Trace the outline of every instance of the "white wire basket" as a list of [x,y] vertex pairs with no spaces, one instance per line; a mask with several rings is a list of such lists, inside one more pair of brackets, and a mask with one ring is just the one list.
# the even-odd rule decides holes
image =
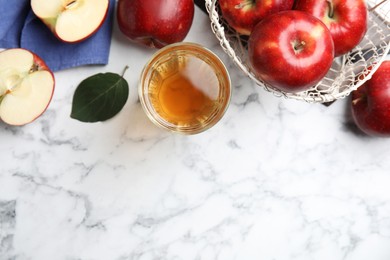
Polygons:
[[[242,71],[258,85],[277,96],[300,100],[315,103],[325,103],[334,101],[346,97],[354,90],[355,90],[371,77],[385,59],[390,49],[390,0],[383,3],[373,10],[369,11],[367,32],[361,43],[348,53],[340,57],[335,58],[331,68],[323,79],[316,85],[305,91],[294,93],[283,92],[268,85],[258,78],[250,67],[248,57],[247,47],[248,39],[237,33],[223,18],[220,11],[218,0],[205,0],[207,9],[211,23],[211,27],[222,48]],[[382,2],[382,0],[366,0],[369,9]]]

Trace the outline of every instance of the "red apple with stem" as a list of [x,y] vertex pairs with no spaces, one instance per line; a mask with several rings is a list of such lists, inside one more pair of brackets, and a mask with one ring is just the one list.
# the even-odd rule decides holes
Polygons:
[[326,75],[332,64],[334,57],[334,49],[332,37],[328,29],[320,20],[305,12],[289,10],[268,16],[257,24],[249,38],[248,51],[249,59],[251,66],[258,77],[275,88],[286,92],[293,93],[306,90],[315,85]]
[[220,7],[223,18],[227,21],[229,25],[233,28],[239,33],[243,35],[250,35],[255,25],[264,18],[268,15],[282,11],[289,10],[293,8],[294,0],[219,0]]
[[119,28],[123,34],[127,36],[130,39],[142,44],[152,47],[160,48],[170,44],[183,41],[191,27],[194,15],[194,4],[193,0],[166,0],[162,1],[148,0],[119,0],[117,7],[117,19]]
[[6,123],[12,125],[23,125],[31,122],[40,116],[47,108],[52,98],[55,82],[53,74],[40,57],[33,53],[25,49],[10,49],[0,52],[0,118]]
[[372,136],[390,137],[390,61],[388,60],[382,63],[372,77],[356,90],[351,93],[351,106],[353,119],[357,126],[365,133]]
[[38,17],[46,24],[56,37],[65,42],[79,42],[93,35],[102,25],[107,15],[109,6],[109,0],[31,0],[31,6],[34,13]]
[[367,30],[367,24],[368,12],[365,0],[297,0],[295,4],[294,9],[303,11],[311,14],[323,21],[331,32],[335,48],[335,57],[339,56],[351,51],[354,47],[358,45],[364,36]]

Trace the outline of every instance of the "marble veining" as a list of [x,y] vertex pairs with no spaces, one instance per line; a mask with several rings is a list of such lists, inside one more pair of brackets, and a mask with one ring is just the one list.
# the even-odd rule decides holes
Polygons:
[[[209,260],[390,260],[390,139],[365,137],[353,124],[349,110],[349,98],[340,100],[328,106],[278,98],[258,87],[240,72],[223,52],[209,28],[208,18],[197,9],[193,26],[186,40],[200,43],[214,51],[225,63],[231,75],[233,92],[231,103],[223,119],[210,130],[195,136],[185,136],[168,133],[154,126],[143,112],[138,99],[137,88],[138,78],[143,66],[154,51],[131,43],[122,36],[115,25],[109,62],[108,66],[93,66],[71,69],[55,73],[57,84],[52,103],[46,113],[32,124],[21,127],[10,127],[0,123],[0,260]],[[102,123],[86,124],[70,118],[73,92],[82,79],[99,72],[120,72],[127,64],[131,69],[124,75],[130,86],[130,97],[124,108],[115,118]]]

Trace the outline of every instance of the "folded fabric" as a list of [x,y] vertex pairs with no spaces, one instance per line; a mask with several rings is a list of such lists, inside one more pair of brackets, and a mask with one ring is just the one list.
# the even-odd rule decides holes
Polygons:
[[35,16],[30,7],[30,0],[0,0],[0,48],[25,48],[35,53],[43,59],[51,70],[56,71],[84,65],[104,65],[108,63],[112,31],[113,14],[115,5],[115,0],[110,0],[109,10],[105,21],[98,31],[88,38],[78,43],[65,43],[58,39],[40,19]]
[[0,48],[9,48],[20,47],[20,37],[24,24],[26,18],[30,10],[29,0],[16,0],[11,1],[7,0],[0,0]]

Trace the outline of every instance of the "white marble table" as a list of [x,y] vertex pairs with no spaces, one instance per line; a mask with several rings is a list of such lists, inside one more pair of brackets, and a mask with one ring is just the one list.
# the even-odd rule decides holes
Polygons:
[[[0,123],[0,260],[7,260],[205,260],[390,260],[390,139],[371,138],[360,134],[353,125],[349,111],[348,99],[340,100],[328,107],[275,97],[257,86],[239,72],[222,51],[210,30],[207,16],[197,9],[193,25],[186,41],[198,42],[214,51],[226,62],[232,77],[233,93],[231,104],[224,118],[212,129],[196,136],[184,136],[168,133],[154,126],[142,111],[137,94],[137,81],[142,68],[154,51],[131,43],[124,38],[115,24],[109,64],[104,66],[81,67],[55,73],[57,84],[54,98],[47,112],[32,124],[21,127],[9,127]],[[103,123],[85,124],[70,118],[72,98],[76,86],[86,77],[99,72],[120,72],[128,64],[131,69],[124,75],[130,86],[130,96],[124,109],[114,118]]]

